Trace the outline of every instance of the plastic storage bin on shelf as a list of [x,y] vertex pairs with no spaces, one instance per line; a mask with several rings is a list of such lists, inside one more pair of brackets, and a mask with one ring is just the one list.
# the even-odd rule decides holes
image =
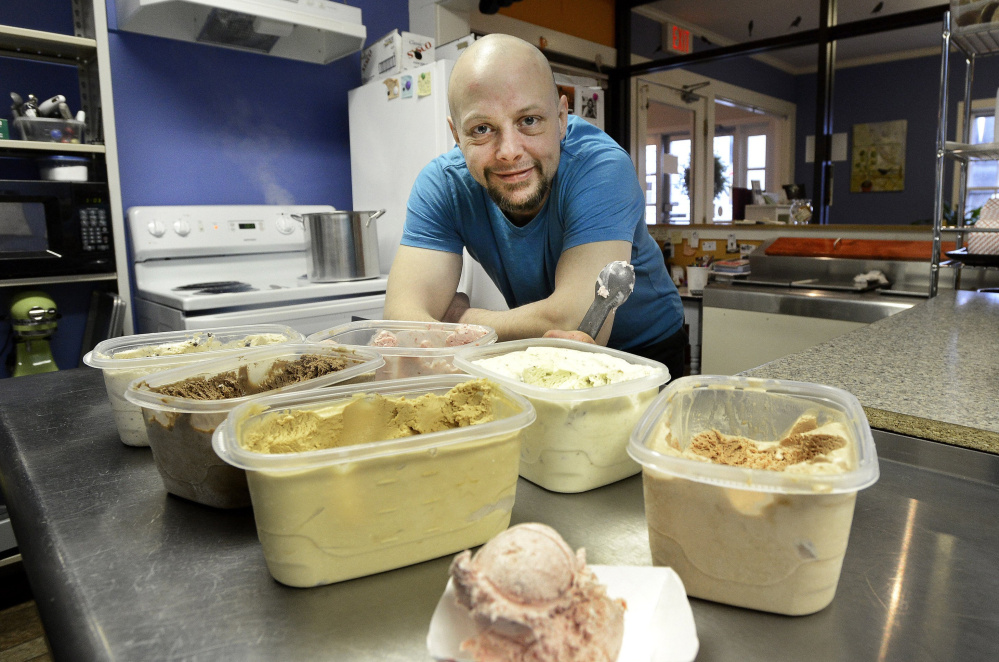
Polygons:
[[175,367],[219,357],[224,352],[239,352],[248,347],[284,343],[299,343],[304,341],[304,336],[290,327],[276,324],[260,324],[212,329],[176,331],[133,335],[109,339],[101,342],[82,358],[85,364],[102,370],[109,399],[111,403],[119,435],[123,443],[130,446],[149,446],[148,439],[140,407],[125,400],[125,392],[130,382],[137,378]]
[[[216,432],[212,443],[218,456],[247,473],[257,530],[269,571],[278,582],[300,587],[328,584],[421,562],[482,544],[508,526],[515,496],[522,429],[534,420],[534,411],[525,399],[498,385],[460,375],[444,375],[322,389],[299,394],[267,396],[235,408]],[[482,402],[488,403],[494,419],[472,425],[422,433],[411,436],[386,420],[395,414],[384,400],[442,396],[455,388],[447,400],[460,406],[455,418],[483,414]],[[258,452],[255,439],[283,446]],[[351,436],[346,438],[329,430],[341,430]]]
[[85,140],[86,123],[72,119],[32,117],[19,117],[13,119],[13,125],[19,132],[23,140],[43,142],[82,144]]
[[[455,358],[455,366],[471,374],[495,380],[527,398],[537,411],[537,420],[526,430],[520,465],[520,475],[546,489],[558,492],[581,492],[608,484],[638,473],[642,468],[628,456],[627,447],[630,432],[669,378],[668,369],[661,363],[601,346],[562,339],[529,339],[494,344],[485,347],[462,349]],[[596,356],[617,359],[642,368],[646,375],[595,387],[566,389],[528,384],[519,379],[482,366],[479,361],[527,350],[533,347],[560,348]]]
[[496,342],[497,334],[492,328],[477,325],[383,320],[368,320],[345,324],[309,335],[308,341],[323,344],[335,344],[372,347],[385,357],[385,365],[376,375],[376,379],[381,380],[431,375],[461,373],[453,364],[454,353],[461,347],[489,345]]
[[263,394],[319,388],[339,383],[370,381],[384,360],[374,351],[353,348],[323,347],[312,344],[290,344],[250,349],[208,361],[172,369],[134,380],[125,393],[129,401],[141,407],[152,453],[166,490],[177,496],[217,508],[236,508],[249,505],[250,500],[244,472],[221,461],[212,450],[211,439],[214,430],[234,408]]
[[653,563],[671,567],[680,575],[688,595],[742,607],[790,615],[810,614],[826,607],[834,597],[850,533],[857,491],[875,483],[880,473],[872,435],[862,407],[855,397],[840,389],[808,383],[723,376],[678,378],[661,393],[632,434],[628,452],[643,465],[644,498]]

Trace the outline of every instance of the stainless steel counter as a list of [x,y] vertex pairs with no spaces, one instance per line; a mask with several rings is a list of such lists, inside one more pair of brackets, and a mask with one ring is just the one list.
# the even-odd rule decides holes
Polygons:
[[[268,576],[249,510],[218,511],[165,495],[148,449],[125,447],[118,439],[99,371],[79,369],[0,382],[0,475],[34,593],[56,660],[426,660],[424,637],[434,607],[445,584],[450,557],[335,585],[306,589],[284,588]],[[994,513],[999,512],[999,456],[879,433],[877,441],[882,460],[880,482],[860,493],[837,597],[827,609],[807,617],[783,617],[692,599],[700,646],[699,660],[906,660],[993,660],[999,624],[999,565],[994,561],[999,539]],[[585,546],[592,564],[648,565],[650,561],[639,476],[577,496],[554,494],[520,481],[513,522],[542,521],[559,529],[573,547]],[[930,465],[949,471],[972,471],[973,479],[931,470]]]
[[858,292],[748,284],[742,284],[733,280],[712,282],[703,292],[703,306],[707,308],[718,308],[866,323],[871,323],[907,309],[926,299],[896,294],[883,294],[878,290]]

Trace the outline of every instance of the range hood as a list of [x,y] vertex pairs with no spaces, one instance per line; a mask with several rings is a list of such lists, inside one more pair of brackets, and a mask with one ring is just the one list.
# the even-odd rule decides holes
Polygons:
[[359,51],[363,46],[367,32],[361,21],[361,9],[326,0],[116,0],[118,29],[150,35],[220,46],[309,62],[325,64]]

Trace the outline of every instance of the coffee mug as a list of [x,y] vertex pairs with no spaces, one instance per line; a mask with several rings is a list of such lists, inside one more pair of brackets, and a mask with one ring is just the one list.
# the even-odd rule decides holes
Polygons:
[[687,274],[688,286],[689,291],[693,294],[701,294],[708,281],[709,271],[708,267],[688,266],[686,270]]

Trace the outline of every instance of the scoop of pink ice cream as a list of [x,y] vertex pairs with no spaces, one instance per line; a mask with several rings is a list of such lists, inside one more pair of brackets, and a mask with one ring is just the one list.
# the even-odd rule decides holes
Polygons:
[[392,332],[383,329],[373,336],[369,342],[369,346],[382,347],[397,347],[399,344],[398,338]]
[[473,342],[486,335],[487,331],[482,328],[464,324],[460,324],[456,329],[445,338],[445,346],[450,347],[464,345]]
[[455,557],[450,569],[459,603],[468,609],[480,628],[480,634],[462,643],[462,649],[470,651],[477,662],[556,662],[560,660],[586,660],[590,662],[612,662],[617,659],[623,638],[624,601],[609,598],[604,588],[586,566],[584,549],[574,553],[557,532],[549,526],[532,523],[512,527],[485,544],[474,557],[467,550]]

